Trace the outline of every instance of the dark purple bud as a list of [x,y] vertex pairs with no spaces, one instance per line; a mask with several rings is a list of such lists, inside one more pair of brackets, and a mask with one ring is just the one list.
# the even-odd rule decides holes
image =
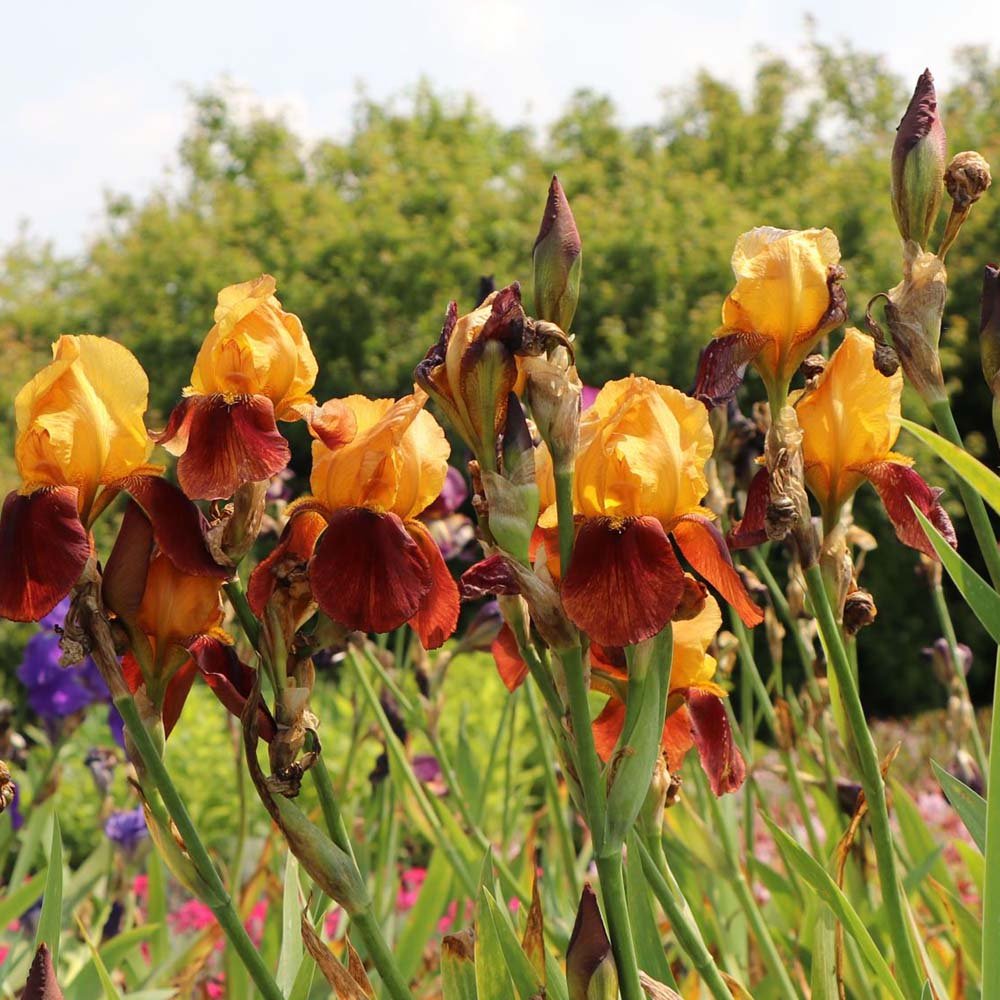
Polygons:
[[568,331],[577,307],[582,266],[582,243],[569,203],[557,177],[553,176],[540,229],[533,248],[535,309],[538,318],[554,323],[564,330]]
[[912,98],[898,127],[892,151],[891,167],[893,211],[903,240],[913,240],[925,248],[941,203],[947,152],[945,130],[938,114],[937,100],[931,73],[927,69],[918,79]]
[[584,887],[566,956],[566,972],[569,1000],[611,1000],[618,997],[618,980],[610,943],[594,892],[588,883]]

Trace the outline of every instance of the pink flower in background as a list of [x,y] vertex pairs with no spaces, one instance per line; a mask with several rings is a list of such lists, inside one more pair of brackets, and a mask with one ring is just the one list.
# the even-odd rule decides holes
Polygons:
[[168,921],[175,932],[180,933],[188,933],[202,931],[215,923],[215,917],[208,905],[193,899],[186,902],[168,916]]
[[327,913],[324,924],[324,928],[325,934],[328,939],[335,939],[341,926],[342,912],[341,908],[336,908]]
[[268,903],[266,899],[261,899],[254,907],[247,919],[244,925],[247,932],[254,944],[259,948],[263,938],[268,910]]
[[396,908],[398,912],[405,912],[412,908],[417,901],[419,893],[427,874],[426,868],[414,867],[403,872],[401,879],[401,884],[396,901]]
[[225,996],[225,978],[224,974],[219,974],[208,981],[205,985],[205,995],[213,1000],[222,1000]]
[[133,891],[138,901],[143,902],[147,899],[148,893],[148,876],[145,874],[137,874],[133,880]]

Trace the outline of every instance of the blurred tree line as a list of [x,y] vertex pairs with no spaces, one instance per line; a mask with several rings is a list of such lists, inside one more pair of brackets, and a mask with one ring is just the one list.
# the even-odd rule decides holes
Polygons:
[[[160,426],[187,380],[220,287],[267,272],[275,274],[282,303],[301,317],[320,363],[319,399],[360,391],[376,396],[404,391],[451,298],[471,309],[480,276],[522,281],[530,304],[530,253],[551,172],[558,173],[568,193],[584,242],[583,294],[575,323],[583,380],[594,385],[633,370],[688,388],[698,352],[717,324],[721,301],[731,283],[729,259],[737,235],[760,224],[791,228],[829,225],[841,240],[853,321],[860,324],[868,298],[898,281],[898,241],[888,197],[891,138],[914,83],[891,74],[880,57],[813,41],[806,70],[774,57],[763,57],[747,94],[703,72],[668,98],[659,123],[622,128],[612,102],[594,91],[580,91],[546,134],[501,126],[471,100],[447,101],[423,83],[405,100],[381,104],[360,98],[348,138],[307,144],[281,117],[238,113],[232,94],[222,90],[195,95],[177,173],[141,200],[109,196],[100,233],[79,257],[65,258],[26,235],[0,255],[0,489],[14,486],[12,396],[61,332],[96,331],[119,339],[135,352],[151,376],[151,426]],[[943,700],[919,651],[937,635],[912,554],[897,547],[878,505],[859,497],[859,518],[883,543],[868,559],[865,581],[880,605],[880,620],[861,637],[866,701],[876,712],[898,712]],[[985,196],[949,257],[952,294],[943,342],[959,420],[973,450],[995,465],[987,391],[979,371],[976,331],[981,265],[1000,255],[1000,198]],[[1000,164],[1000,66],[981,48],[957,52],[958,82],[940,98],[951,152],[973,148]],[[989,665],[974,620],[958,612],[959,636],[983,649],[971,680],[983,696]],[[307,451],[298,425],[292,432],[300,469]]]

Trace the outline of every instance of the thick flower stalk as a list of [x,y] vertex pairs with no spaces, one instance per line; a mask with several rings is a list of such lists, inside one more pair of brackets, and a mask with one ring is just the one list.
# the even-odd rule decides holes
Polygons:
[[184,398],[174,409],[165,428],[155,439],[178,458],[177,476],[186,494],[194,499],[224,499],[233,495],[242,484],[267,480],[288,465],[289,447],[277,428],[276,420],[292,421],[312,416],[314,402],[310,392],[317,376],[317,364],[299,318],[284,311],[275,295],[276,282],[270,275],[225,288],[219,293],[213,326],[200,349]]
[[[420,517],[442,492],[450,449],[440,426],[424,408],[427,396],[420,389],[398,401],[353,396],[325,404],[314,426],[312,496],[292,505],[289,521],[273,554],[255,569],[250,586],[251,604],[259,615],[273,592],[284,561],[306,561],[310,596],[324,613],[347,629],[386,633],[409,622],[426,648],[438,648],[456,628],[459,593],[440,551]],[[297,614],[309,608],[307,600]]]
[[[677,390],[638,376],[607,383],[581,421],[579,446],[573,480],[573,509],[578,525],[570,565],[562,575],[561,595],[567,614],[576,625],[601,645],[623,647],[657,635],[672,620],[685,594],[685,576],[674,549],[674,541],[686,559],[731,603],[749,626],[763,619],[760,610],[749,598],[733,566],[722,536],[701,503],[708,489],[704,466],[713,452],[713,437],[704,406]],[[553,524],[554,508],[542,514],[542,527]]]

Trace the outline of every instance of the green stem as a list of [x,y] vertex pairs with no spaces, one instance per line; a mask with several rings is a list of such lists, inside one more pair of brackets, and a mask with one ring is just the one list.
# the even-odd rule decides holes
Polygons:
[[225,583],[223,587],[239,622],[250,644],[256,649],[260,649],[260,624],[250,608],[240,580],[238,577]]
[[659,835],[650,837],[648,843],[637,837],[632,842],[640,852],[644,874],[652,890],[668,919],[679,946],[685,954],[715,1000],[732,1000],[733,995],[722,976],[707,946],[684,896],[668,864]]
[[898,970],[906,996],[920,996],[923,987],[924,977],[909,934],[901,890],[897,872],[884,783],[876,747],[866,720],[858,689],[828,597],[819,565],[814,564],[805,570],[806,585],[830,664],[835,673],[859,766],[859,775],[868,807],[881,888]]
[[788,973],[786,965],[777,949],[772,936],[740,863],[735,839],[731,825],[723,816],[720,804],[699,772],[698,779],[700,788],[709,805],[716,831],[719,836],[730,875],[730,883],[736,893],[738,900],[752,930],[765,962],[774,976],[781,995],[786,1000],[799,1000],[799,996]]
[[998,651],[995,674],[990,739],[989,770],[987,804],[985,856],[985,879],[983,909],[983,948],[982,955],[983,985],[982,1000],[1000,1000],[1000,950],[996,945],[1000,929],[1000,753],[1000,651]]
[[374,915],[372,906],[351,916],[351,927],[357,930],[359,936],[364,943],[368,955],[379,972],[389,996],[394,1000],[413,1000],[413,996],[406,981],[402,976],[382,933],[380,926]]
[[931,586],[932,596],[944,637],[947,643],[953,666],[954,675],[960,689],[965,706],[971,717],[971,738],[974,756],[981,775],[986,776],[989,768],[988,758],[970,695],[966,675],[962,667],[957,638],[945,597],[940,577],[933,579]]
[[202,900],[211,908],[224,932],[252,978],[261,994],[267,1000],[283,1000],[282,994],[256,947],[248,935],[190,816],[148,732],[142,723],[133,699],[127,695],[114,700],[123,719],[133,744],[139,753],[147,776],[155,786],[180,834],[193,865],[210,892],[210,897]]
[[618,976],[621,1000],[647,1000],[639,979],[638,959],[633,938],[627,903],[621,847],[619,846],[610,854],[596,856],[596,861],[610,938]]
[[[960,476],[955,477],[970,522],[983,556],[992,582],[995,588],[1000,589],[1000,552],[985,504],[979,493]],[[964,449],[965,445],[955,421],[948,398],[929,403],[929,408],[939,433],[953,444]]]

